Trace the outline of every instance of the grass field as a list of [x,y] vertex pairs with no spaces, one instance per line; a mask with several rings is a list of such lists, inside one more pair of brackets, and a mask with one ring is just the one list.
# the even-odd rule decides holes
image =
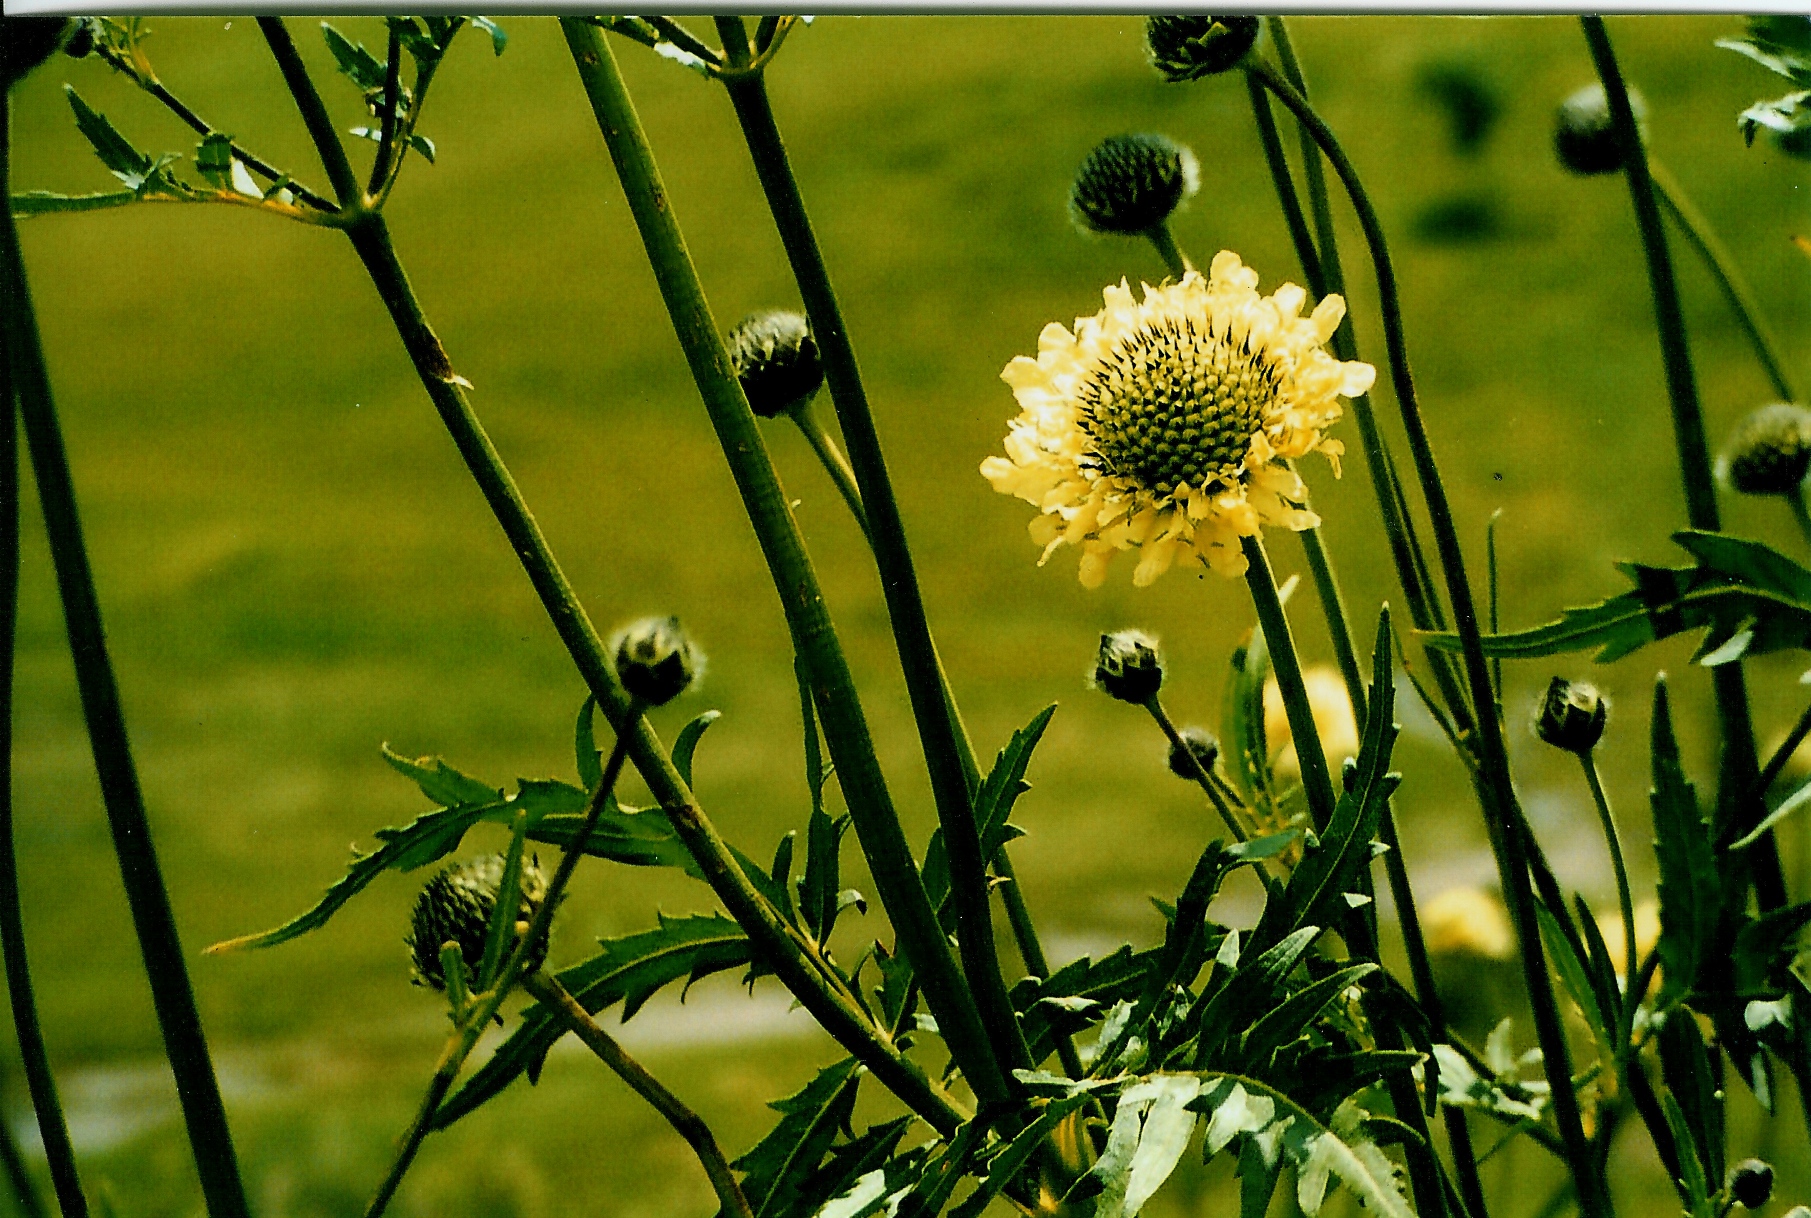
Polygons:
[[[490,781],[571,773],[571,722],[584,690],[433,414],[375,295],[343,237],[230,209],[147,207],[25,223],[27,256],[150,813],[259,1214],[269,1217],[358,1213],[439,1049],[439,1005],[409,985],[401,939],[416,880],[387,876],[318,934],[269,953],[200,958],[206,943],[278,923],[308,905],[373,831],[426,808],[377,752],[438,753]],[[1102,136],[1157,129],[1195,148],[1204,184],[1176,233],[1199,261],[1228,246],[1273,283],[1299,277],[1237,81],[1168,87],[1146,65],[1133,18],[825,18],[794,35],[770,77],[776,107],[860,351],[945,661],[983,753],[1052,700],[1062,705],[1033,766],[1014,862],[1059,957],[1159,936],[1147,895],[1175,893],[1211,827],[1142,716],[1081,688],[1098,631],[1137,623],[1166,638],[1177,715],[1214,723],[1228,650],[1252,622],[1242,588],[1178,573],[1138,591],[1125,561],[1101,592],[1082,590],[1066,554],[1037,569],[1023,505],[995,495],[976,473],[1015,409],[997,373],[1049,321],[1094,312],[1102,284],[1163,273],[1148,246],[1077,236],[1063,208],[1073,168]],[[707,706],[725,712],[700,749],[698,791],[722,831],[758,857],[805,817],[796,699],[784,622],[555,25],[516,17],[501,59],[477,36],[457,44],[423,121],[439,164],[412,163],[389,209],[401,256],[478,408],[599,627],[648,612],[681,614],[712,656],[708,683],[656,721],[665,734]],[[1526,625],[1622,587],[1612,559],[1673,560],[1667,533],[1685,523],[1640,252],[1621,180],[1568,178],[1550,156],[1551,111],[1592,69],[1572,19],[1300,18],[1296,34],[1319,103],[1365,173],[1395,240],[1423,403],[1479,574],[1486,518],[1500,507],[1505,620]],[[19,660],[17,799],[31,957],[55,1061],[91,1125],[83,1165],[132,1218],[200,1213],[185,1146],[154,1064],[160,1046],[98,798],[38,517],[28,511]],[[535,1091],[521,1086],[427,1147],[397,1212],[434,1215],[703,1214],[709,1195],[681,1146],[588,1058],[564,1054]],[[1741,142],[1733,117],[1776,80],[1710,42],[1739,28],[1735,18],[1622,18],[1610,26],[1626,70],[1648,95],[1650,140],[1743,262],[1799,375],[1811,329],[1811,268],[1787,240],[1810,229],[1808,165]],[[720,324],[797,298],[722,90],[625,42],[617,47]],[[935,824],[878,585],[857,533],[796,433],[768,433],[809,538],[914,842]],[[169,18],[150,45],[160,76],[196,109],[301,180],[324,185],[300,123],[250,19]],[[662,1029],[690,1026],[659,1004],[627,1036],[742,1149],[763,1131],[760,1101],[792,1091],[834,1048],[793,1021],[766,982],[755,1028],[726,1058]],[[57,59],[13,94],[15,188],[80,192],[109,186],[59,96],[66,81],[145,149],[192,152],[187,129],[100,64]],[[1424,892],[1492,876],[1482,826],[1453,759],[1404,704],[1405,852]],[[1590,674],[1620,702],[1604,764],[1639,874],[1648,875],[1643,705],[1656,668],[1674,668],[1695,769],[1709,777],[1709,685],[1672,645]],[[1566,881],[1613,905],[1608,867],[1575,769],[1519,731],[1512,742],[1530,811]],[[681,878],[597,867],[582,874],[556,936],[556,959],[711,899]],[[1712,443],[1769,391],[1707,276],[1677,251]],[[1394,582],[1361,462],[1336,484],[1316,462],[1309,473],[1355,616],[1368,622]],[[1421,80],[1438,66],[1475,70],[1502,101],[1501,119],[1479,156],[1459,156]],[[1763,737],[1791,723],[1800,665],[1785,657],[1753,665]],[[1491,200],[1495,229],[1467,240],[1430,232],[1424,214],[1453,198]],[[297,35],[342,128],[362,116],[308,20]],[[1354,226],[1345,242],[1361,345],[1380,357],[1374,298]],[[1799,548],[1783,506],[1730,501],[1726,526]],[[1509,667],[1509,714],[1519,720],[1553,672],[1584,668]],[[1192,1212],[1226,1174],[1220,1163],[1160,1196],[1165,1213]],[[731,1025],[747,1013],[723,978],[693,992]],[[1629,1137],[1628,1212],[1657,1185]],[[14,1063],[4,1088],[10,1116],[29,1113]],[[1490,1165],[1502,1173],[1546,1171],[1521,1150]],[[337,24],[370,45],[382,29],[363,17]],[[1543,1190],[1516,1187],[1507,1213],[1538,1206]],[[1307,649],[1324,660],[1325,640],[1302,614]],[[845,953],[879,926],[849,921]]]

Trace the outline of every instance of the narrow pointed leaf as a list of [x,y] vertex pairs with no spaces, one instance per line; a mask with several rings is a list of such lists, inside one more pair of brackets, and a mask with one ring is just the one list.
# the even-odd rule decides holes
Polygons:
[[1666,686],[1663,680],[1656,685],[1652,733],[1653,785],[1651,799],[1659,875],[1658,888],[1661,930],[1658,948],[1664,972],[1663,998],[1690,992],[1721,919],[1721,893],[1716,856],[1709,827],[1701,817],[1695,788],[1684,772],[1673,728]]
[[795,1213],[801,1187],[817,1169],[853,1107],[860,1068],[852,1057],[820,1070],[810,1083],[794,1094],[768,1104],[782,1116],[772,1131],[731,1165],[746,1174],[741,1185],[757,1218],[768,1218]]

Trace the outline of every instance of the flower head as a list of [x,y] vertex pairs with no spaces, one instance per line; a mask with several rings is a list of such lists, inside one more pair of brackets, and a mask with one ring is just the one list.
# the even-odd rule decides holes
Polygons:
[[1420,916],[1427,949],[1436,956],[1471,956],[1494,960],[1509,960],[1515,952],[1514,934],[1501,900],[1493,894],[1473,886],[1446,889],[1421,905]]
[[819,351],[810,333],[807,319],[794,311],[768,310],[745,317],[728,335],[726,342],[732,365],[754,413],[765,418],[774,418],[808,403],[825,381]]
[[1193,152],[1166,137],[1152,133],[1113,136],[1099,143],[1082,163],[1072,187],[1069,209],[1077,224],[1091,232],[1141,236],[1164,222],[1183,200],[1195,193],[1199,185],[1199,166]]
[[639,619],[621,630],[611,640],[618,678],[629,693],[651,706],[662,706],[685,691],[702,671],[705,658],[694,646],[676,617]]
[[1156,638],[1137,630],[1126,630],[1102,635],[1096,661],[1089,678],[1090,685],[1119,700],[1143,706],[1160,691],[1165,675],[1165,663]]
[[[1357,755],[1362,743],[1355,715],[1344,680],[1335,668],[1325,665],[1313,665],[1304,670],[1303,679],[1316,729],[1326,759],[1336,771],[1345,760]],[[1276,772],[1291,777],[1300,777],[1300,763],[1285,703],[1277,679],[1273,676],[1268,679],[1263,692],[1266,744],[1277,757],[1272,766]]]
[[[1605,90],[1599,82],[1582,87],[1565,99],[1557,111],[1555,122],[1555,151],[1563,166],[1575,174],[1589,176],[1613,173],[1622,169],[1622,152],[1614,131],[1612,117]],[[1628,97],[1639,131],[1646,116],[1646,103],[1638,91],[1630,87]]]
[[1233,69],[1251,50],[1261,30],[1261,20],[1255,16],[1176,15],[1147,17],[1146,45],[1152,64],[1173,84]]
[[1535,723],[1536,734],[1546,743],[1560,749],[1579,754],[1589,753],[1601,739],[1607,722],[1608,702],[1594,686],[1582,682],[1574,683],[1555,676],[1543,698]]
[[[456,942],[468,971],[475,976],[483,963],[490,920],[503,879],[504,859],[499,855],[491,855],[445,868],[429,880],[417,898],[405,943],[410,951],[417,983],[444,990],[446,983],[440,955],[443,944]],[[535,862],[524,858],[520,870],[517,936],[523,934],[542,906],[548,881]],[[525,961],[525,971],[532,972],[546,959],[546,939],[534,945]]]
[[1322,434],[1343,412],[1338,398],[1368,391],[1376,375],[1370,364],[1338,361],[1321,349],[1345,315],[1343,299],[1328,295],[1307,318],[1300,315],[1307,293],[1291,283],[1260,297],[1257,275],[1228,250],[1215,257],[1208,279],[1190,271],[1180,283],[1146,288],[1139,302],[1125,282],[1106,289],[1101,312],[1078,320],[1073,332],[1053,322],[1040,335],[1038,356],[1015,358],[1002,373],[1022,409],[1005,440],[1006,456],[984,460],[980,471],[996,488],[1040,507],[1030,529],[1045,558],[1065,543],[1081,548],[1080,582],[1098,588],[1115,552],[1139,549],[1134,584],[1150,584],[1179,557],[1196,557],[1230,578],[1245,573],[1240,539],[1269,524],[1302,531],[1319,523],[1304,505],[1307,490],[1285,461],[1319,450],[1336,465],[1344,446]]
[[1787,495],[1796,493],[1811,466],[1811,410],[1791,403],[1774,403],[1752,411],[1735,427],[1718,467],[1733,490],[1749,495]]
[[1769,1164],[1757,1158],[1748,1158],[1729,1168],[1727,1186],[1730,1198],[1748,1210],[1759,1210],[1771,1199],[1775,1174]]
[[1190,726],[1180,732],[1181,744],[1172,746],[1168,755],[1168,767],[1173,774],[1188,781],[1197,781],[1198,771],[1211,774],[1218,759],[1220,747],[1217,738],[1205,728]]

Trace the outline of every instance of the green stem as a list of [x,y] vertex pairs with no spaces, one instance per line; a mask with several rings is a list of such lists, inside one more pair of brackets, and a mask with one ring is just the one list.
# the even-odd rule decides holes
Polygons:
[[[1323,296],[1326,277],[1296,191],[1268,95],[1261,83],[1248,74],[1245,78],[1254,119],[1284,217],[1305,276],[1318,297]],[[1274,17],[1269,19],[1275,27],[1282,19]],[[1318,159],[1318,149],[1311,154]]]
[[[1712,464],[1696,387],[1682,309],[1651,174],[1625,84],[1601,17],[1585,15],[1579,18],[1606,95],[1644,249],[1666,375],[1689,523],[1694,530],[1719,531],[1720,523]],[[1758,771],[1754,734],[1744,676],[1739,662],[1715,667],[1712,674],[1723,740],[1718,792],[1717,827],[1739,836],[1751,830],[1766,815],[1763,801],[1751,797]],[[1787,898],[1777,843],[1771,831],[1756,843],[1749,865],[1762,911],[1783,907]]]
[[[86,724],[130,910],[150,983],[154,1006],[177,1087],[210,1218],[242,1218],[248,1212],[228,1126],[167,891],[160,870],[132,757],[118,688],[108,654],[99,603],[82,534],[77,499],[44,358],[15,225],[9,210],[0,223],[0,329],[38,486]],[[0,198],[9,194],[8,173],[0,168]]]
[[1807,541],[1811,543],[1811,511],[1807,510],[1805,491],[1802,483],[1784,496],[1796,522]]
[[[1618,830],[1600,776],[1592,751],[1582,751],[1577,754],[1602,824],[1607,847],[1613,867],[1624,931],[1624,973],[1632,980],[1638,957],[1632,896]],[[1635,995],[1629,994],[1625,1003],[1628,1013],[1624,1020],[1623,1043],[1627,1043],[1637,1001]]]
[[320,156],[342,211],[352,212],[361,205],[360,187],[332,120],[310,78],[305,64],[281,16],[256,18]]
[[1240,540],[1248,563],[1247,582],[1271,658],[1294,743],[1315,830],[1324,832],[1331,818],[1336,798],[1291,632],[1261,538],[1247,535]]
[[1792,730],[1770,758],[1757,779],[1757,798],[1763,798],[1790,762],[1794,753],[1807,737],[1811,735],[1811,707],[1806,708]]
[[396,140],[400,99],[400,78],[402,50],[399,30],[391,25],[388,32],[388,43],[381,117],[380,143],[366,190],[367,196],[376,196],[386,178]]
[[[562,29],[622,183],[671,318],[769,564],[798,651],[805,657],[838,777],[879,892],[953,1056],[984,1107],[1006,1102],[1011,1091],[975,1002],[960,972],[926,893],[886,787],[847,661],[839,644],[813,568],[755,420],[736,379],[633,106],[602,32],[580,20],[561,18]],[[884,528],[873,495],[863,493],[871,521]],[[813,326],[821,349],[828,339],[825,324]],[[1009,1010],[1004,1030],[1018,1027]]]
[[1778,342],[1768,326],[1751,287],[1730,251],[1667,167],[1650,155],[1647,162],[1649,175],[1658,197],[1684,236],[1705,263],[1752,346],[1756,356],[1779,398],[1790,403],[1800,400],[1780,355]]
[[618,1044],[550,974],[537,972],[525,978],[522,985],[592,1050],[595,1055],[656,1110],[694,1150],[722,1206],[723,1214],[752,1218],[751,1207],[707,1124]]
[[[18,433],[16,399],[4,342],[0,340],[0,393],[5,417],[4,432],[0,434],[0,952],[4,958],[7,992],[27,1083],[55,1191],[64,1218],[85,1217],[87,1210],[37,1008],[28,960],[19,885],[12,800],[13,702],[20,559]],[[0,131],[5,128],[7,100],[0,95]]]
[[1249,835],[1234,813],[1232,808],[1219,789],[1211,772],[1194,753],[1163,706],[1159,697],[1155,695],[1144,705],[1165,735],[1173,752],[1178,752],[1188,760],[1196,782],[1203,790],[1236,841],[1242,843],[1249,840]]
[[872,547],[872,534],[853,471],[844,455],[807,401],[789,412],[789,416],[806,439],[839,492],[852,515]]
[[[366,216],[347,230],[443,423],[521,565],[584,683],[615,731],[630,734],[630,758],[718,898],[763,954],[764,960],[820,1025],[927,1123],[947,1134],[968,1118],[961,1108],[880,1030],[830,974],[799,935],[752,885],[649,725],[629,717],[630,697],[618,682],[604,643],[577,597],[508,470],[473,409],[394,252],[386,226],[380,216]],[[338,141],[330,128],[324,138]]]
[[1147,237],[1155,248],[1173,279],[1180,279],[1188,272],[1195,269],[1192,263],[1177,245],[1167,221],[1161,221],[1145,232]]
[[[1379,290],[1391,376],[1435,536],[1474,707],[1491,708],[1496,699],[1454,518],[1420,412],[1408,358],[1395,273],[1380,221],[1355,170],[1336,137],[1301,94],[1265,64],[1252,69],[1278,99],[1288,106],[1326,155],[1350,197],[1369,245]],[[1477,715],[1481,786],[1503,886],[1517,932],[1527,987],[1552,1094],[1555,1116],[1586,1218],[1603,1218],[1613,1212],[1604,1180],[1596,1171],[1571,1081],[1570,1055],[1542,947],[1529,876],[1521,813],[1515,798],[1501,721],[1492,713]]]
[[8,1125],[0,1123],[0,1155],[18,1213],[24,1218],[47,1218],[47,1211],[26,1167],[19,1146]]
[[[903,523],[850,337],[759,72],[725,82],[809,317],[870,526],[874,552],[948,856],[963,969],[994,1057],[1006,1069],[1030,1068],[1029,1053],[1007,992],[994,942],[986,867],[960,756],[957,728],[939,678],[940,667]],[[740,17],[720,17],[717,24],[731,65],[740,66],[749,60],[746,32]]]

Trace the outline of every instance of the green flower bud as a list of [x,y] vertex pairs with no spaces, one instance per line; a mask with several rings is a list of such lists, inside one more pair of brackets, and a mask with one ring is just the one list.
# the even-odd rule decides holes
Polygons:
[[1091,676],[1090,685],[1119,700],[1137,705],[1144,705],[1160,691],[1164,676],[1164,663],[1156,639],[1141,631],[1127,630],[1101,636],[1098,654]]
[[1549,745],[1581,755],[1590,752],[1601,739],[1607,722],[1608,702],[1593,686],[1583,683],[1572,683],[1555,676],[1544,696],[1536,723],[1536,734]]
[[[483,963],[490,921],[502,880],[505,861],[501,855],[491,855],[445,868],[430,879],[417,897],[406,942],[410,952],[416,982],[440,990],[447,988],[440,955],[442,944],[456,943],[469,973],[475,978]],[[543,905],[548,881],[534,860],[524,859],[521,866],[516,936],[523,935]],[[547,944],[545,938],[531,947],[525,959],[525,972],[533,972],[546,960]],[[506,946],[506,952],[514,950],[513,942]]]
[[30,16],[0,16],[0,86],[8,89],[48,59],[62,47],[77,23],[66,17]]
[[1732,1198],[1746,1209],[1757,1210],[1766,1205],[1771,1196],[1773,1185],[1773,1171],[1769,1164],[1759,1159],[1751,1158],[1739,1162],[1730,1169],[1727,1185]]
[[1147,17],[1146,38],[1150,61],[1170,82],[1181,82],[1227,71],[1238,65],[1253,48],[1261,29],[1260,19],[1255,16],[1176,15]]
[[617,633],[611,641],[618,677],[627,691],[650,706],[662,706],[685,691],[703,670],[704,658],[696,649],[676,617],[650,617],[635,622]]
[[1172,745],[1168,757],[1169,770],[1178,777],[1191,781],[1198,781],[1196,765],[1190,762],[1188,755],[1192,753],[1202,772],[1212,773],[1219,754],[1219,743],[1212,733],[1201,727],[1189,727],[1181,730],[1181,745]]
[[1077,225],[1091,232],[1141,236],[1165,222],[1183,200],[1193,195],[1199,187],[1199,165],[1192,151],[1158,134],[1133,134],[1110,137],[1099,144],[1085,159],[1078,172],[1071,191],[1070,212]]
[[1749,495],[1789,495],[1797,492],[1811,465],[1811,411],[1790,403],[1774,403],[1751,412],[1735,427],[1719,464],[1719,471],[1733,489]]
[[753,411],[762,418],[776,418],[809,402],[823,384],[824,376],[819,351],[804,316],[791,311],[769,310],[748,315],[731,331],[726,341],[734,370]]
[[[1561,163],[1574,174],[1589,176],[1618,172],[1622,167],[1622,154],[1615,135],[1611,113],[1603,86],[1593,82],[1568,97],[1557,110],[1554,136],[1556,152]],[[1638,131],[1645,140],[1646,103],[1639,92],[1631,87],[1628,94]]]

